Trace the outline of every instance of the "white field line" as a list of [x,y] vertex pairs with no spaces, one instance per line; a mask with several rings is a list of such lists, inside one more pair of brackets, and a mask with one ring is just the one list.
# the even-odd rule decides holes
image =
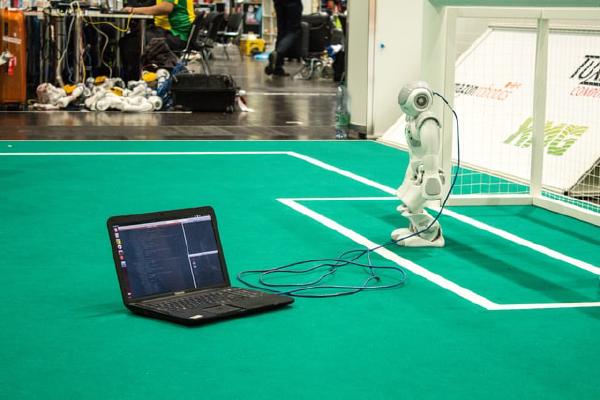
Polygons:
[[[470,290],[462,287],[447,279],[426,269],[419,265],[407,259],[401,257],[385,248],[380,248],[373,251],[389,260],[437,285],[454,293],[470,302],[489,310],[493,310],[498,309],[499,305],[482,296],[477,294]],[[320,214],[290,199],[277,199],[277,200],[298,212],[309,217],[327,227],[335,231],[357,243],[368,248],[376,248],[378,245],[363,236]]]
[[[510,241],[516,244],[526,247],[543,254],[549,257],[554,258],[598,275],[600,275],[600,268],[563,254],[544,246],[532,242],[503,230],[484,223],[445,208],[444,214],[450,216],[474,227],[488,232]],[[347,177],[378,189],[390,194],[395,194],[396,190],[388,186],[383,185],[345,170],[340,169],[308,156],[303,155],[291,152],[294,157],[302,159],[312,164]],[[439,212],[440,207],[428,207],[433,210]]]
[[[569,264],[592,273],[596,275],[600,275],[600,268],[578,259],[566,255],[542,245],[537,244],[506,231],[489,225],[464,215],[457,213],[446,208],[444,211],[444,215],[454,218],[462,222],[495,235],[519,245],[523,246],[547,256]],[[340,197],[338,198],[331,197],[327,198],[293,198],[294,201],[363,201],[367,200],[378,201],[399,201],[394,197]],[[439,212],[440,207],[429,207],[432,211]]]
[[[346,170],[341,169],[309,156],[294,152],[288,151],[234,151],[230,152],[72,152],[74,153],[60,152],[30,153],[0,153],[0,156],[89,156],[154,155],[266,155],[286,155],[303,160],[318,167],[338,174],[393,195],[395,194],[396,190],[388,186],[379,183]],[[549,257],[560,260],[598,275],[600,275],[600,268],[596,267],[584,262],[565,255],[543,246],[519,237],[506,231],[496,228],[474,219],[446,209],[445,214],[477,228],[488,232],[543,254]],[[432,207],[433,210],[439,211],[439,208]]]
[[[474,227],[488,232],[514,243],[531,249],[547,256],[574,266],[592,273],[596,275],[600,275],[600,268],[575,258],[566,255],[542,245],[537,244],[506,231],[498,228],[496,228],[467,216],[445,209],[444,214]],[[439,212],[439,207],[431,207],[432,210]]]
[[574,308],[579,308],[600,307],[600,302],[582,302],[578,303],[542,303],[520,304],[500,304],[494,311],[505,311],[524,310],[547,309]]
[[321,168],[338,174],[372,187],[376,188],[389,194],[395,195],[396,190],[387,186],[378,183],[374,181],[364,177],[358,175],[346,170],[341,169],[316,159],[312,157],[301,154],[294,152],[289,152],[288,154],[293,157],[303,160],[309,163]]
[[286,151],[232,151],[230,152],[46,152],[34,153],[30,152],[16,153],[0,153],[0,156],[157,156],[180,155],[291,155]]
[[[443,288],[452,292],[464,299],[491,311],[503,311],[549,309],[593,307],[600,307],[600,302],[547,303],[503,304],[496,303],[439,275],[434,273],[411,261],[401,257],[385,248],[377,248],[374,252],[389,260]],[[298,212],[307,216],[357,243],[370,249],[381,246],[376,243],[330,219],[296,202],[299,201],[363,201],[367,200],[382,201],[397,200],[396,198],[384,197],[343,197],[341,198],[309,198],[277,199],[277,200]]]

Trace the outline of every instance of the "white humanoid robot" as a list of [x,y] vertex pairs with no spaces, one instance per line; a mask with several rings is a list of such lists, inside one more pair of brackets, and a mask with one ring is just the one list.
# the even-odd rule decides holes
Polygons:
[[[406,85],[401,89],[398,99],[399,104],[406,117],[406,125],[405,132],[410,158],[403,183],[397,190],[396,195],[404,203],[397,208],[401,215],[409,220],[409,227],[394,230],[391,234],[392,239],[396,241],[398,245],[410,247],[444,247],[444,240],[438,220],[428,229],[434,218],[425,211],[424,206],[428,200],[441,200],[444,176],[440,166],[441,125],[437,117],[430,111],[433,101],[433,93],[425,82],[417,81]],[[421,232],[416,235],[407,237],[417,232]]]

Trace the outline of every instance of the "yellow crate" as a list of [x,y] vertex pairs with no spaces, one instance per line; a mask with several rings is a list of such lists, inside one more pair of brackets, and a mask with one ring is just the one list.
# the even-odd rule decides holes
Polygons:
[[245,55],[250,56],[256,53],[260,53],[264,52],[266,47],[264,39],[260,38],[253,39],[240,39],[240,47],[242,51]]

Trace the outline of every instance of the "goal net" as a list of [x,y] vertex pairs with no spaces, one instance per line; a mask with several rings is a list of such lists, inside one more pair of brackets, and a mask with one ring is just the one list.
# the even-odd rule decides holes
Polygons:
[[[533,110],[537,33],[535,20],[524,24],[521,20],[519,24],[492,24],[462,51],[458,42],[459,55],[455,68],[454,107],[459,117],[460,129],[461,169],[452,173],[458,173],[457,181],[452,193],[452,198],[469,197],[481,199],[529,197],[530,190],[533,125]],[[542,196],[600,214],[600,87],[600,31],[590,27],[579,28],[551,25],[548,44],[548,71],[542,178]],[[405,146],[403,117],[382,137],[386,141]],[[453,161],[458,156],[453,148]],[[453,143],[457,140],[455,127]],[[459,35],[456,40],[466,40]]]

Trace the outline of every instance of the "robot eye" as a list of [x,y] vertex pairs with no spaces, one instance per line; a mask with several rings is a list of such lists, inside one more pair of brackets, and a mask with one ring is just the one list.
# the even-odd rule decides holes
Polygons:
[[416,105],[420,108],[425,108],[428,104],[428,97],[425,95],[418,95],[415,99],[415,101]]

